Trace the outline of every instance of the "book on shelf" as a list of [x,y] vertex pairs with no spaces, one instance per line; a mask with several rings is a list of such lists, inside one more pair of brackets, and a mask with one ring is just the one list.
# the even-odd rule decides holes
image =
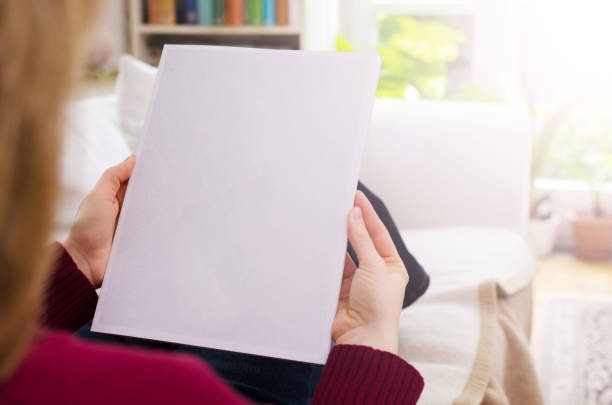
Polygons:
[[146,0],[142,1],[141,2],[141,9],[142,23],[146,24],[150,23],[149,10],[148,1]]
[[[199,23],[198,19],[197,4],[197,0],[186,0],[185,13],[185,15],[184,20],[186,24],[190,24],[194,25]],[[177,11],[178,13],[178,8]]]
[[250,0],[250,14],[249,25],[263,25],[263,0]]
[[160,8],[160,0],[147,0],[146,2],[147,6],[146,7],[148,14],[148,23],[153,24],[157,24],[159,20]]
[[161,0],[161,5],[160,24],[164,24],[169,25],[176,24],[176,7],[175,0]]
[[276,0],[263,0],[263,24],[268,26],[276,24],[276,14],[275,16]]
[[214,0],[197,0],[197,7],[198,23],[201,25],[214,25]]
[[147,0],[148,2],[149,23],[154,24],[169,25],[176,24],[176,4],[175,0]]
[[183,24],[187,23],[186,18],[187,20],[187,13],[186,8],[187,4],[187,0],[175,0],[176,2],[176,23],[179,24]]
[[250,21],[250,0],[243,0],[243,24],[245,25],[249,25]]
[[225,11],[224,20],[226,25],[242,25],[243,21],[243,0],[225,0]]
[[279,25],[288,25],[289,23],[289,11],[288,0],[276,0],[276,24]]
[[263,26],[286,25],[297,25],[299,20],[298,8],[300,0],[143,0],[143,23],[158,24],[188,24],[211,25],[228,25],[233,26],[244,25]]
[[214,24],[217,25],[223,25],[224,23],[224,1],[222,0],[214,0]]

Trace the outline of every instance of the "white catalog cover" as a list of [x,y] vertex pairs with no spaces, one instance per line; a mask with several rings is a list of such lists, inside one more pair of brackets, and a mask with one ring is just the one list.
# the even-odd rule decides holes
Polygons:
[[381,62],[375,53],[345,53],[262,50],[241,48],[171,45],[164,48],[134,171],[127,190],[93,324],[94,331],[146,338],[322,364],[329,353],[331,325],[335,314],[347,242],[346,222],[353,200]]

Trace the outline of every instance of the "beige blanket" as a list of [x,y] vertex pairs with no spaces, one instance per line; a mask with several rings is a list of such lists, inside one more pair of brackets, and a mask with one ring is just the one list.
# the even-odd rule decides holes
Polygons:
[[533,405],[542,405],[543,401],[529,348],[528,337],[530,333],[532,291],[531,285],[509,296],[493,282],[486,282],[479,287],[479,298],[481,306],[481,333],[478,353],[469,379],[461,395],[454,401],[453,405],[506,405],[510,404]]
[[413,305],[403,311],[400,321],[400,355],[417,368],[424,377],[425,386],[419,405],[451,405],[505,404],[538,405],[542,403],[527,343],[531,316],[531,281],[536,268],[534,259],[522,238],[507,231],[493,229],[463,228],[407,230],[402,235],[408,247],[431,276],[431,285],[426,294]]

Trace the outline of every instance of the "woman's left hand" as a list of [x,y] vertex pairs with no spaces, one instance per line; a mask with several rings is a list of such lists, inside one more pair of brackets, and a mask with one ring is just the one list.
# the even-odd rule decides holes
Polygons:
[[122,205],[127,185],[135,163],[135,156],[131,155],[123,162],[106,170],[94,188],[81,203],[75,220],[63,245],[78,267],[96,288],[102,284],[119,213]]

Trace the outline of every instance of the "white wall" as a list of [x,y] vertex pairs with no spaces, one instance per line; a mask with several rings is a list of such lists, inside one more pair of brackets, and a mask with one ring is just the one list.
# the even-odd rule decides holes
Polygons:
[[91,47],[108,47],[109,51],[108,58],[102,68],[102,70],[116,70],[118,65],[118,59],[120,54],[126,51],[127,1],[125,0],[107,0],[104,4],[100,17],[97,28],[92,31]]
[[374,7],[372,7],[371,0],[339,0],[340,9],[339,16],[339,33],[344,37],[359,50],[374,49],[377,43],[377,26]]
[[302,45],[303,49],[312,50],[334,50],[339,28],[339,0],[304,0],[303,8],[304,16],[304,37],[302,41]]
[[475,9],[475,21],[473,41],[472,70],[472,78],[473,84],[497,96],[506,101],[514,100],[522,95],[521,90],[510,87],[520,85],[517,74],[518,60],[518,50],[520,34],[520,9],[519,4],[521,0],[512,1],[502,0],[479,0]]

